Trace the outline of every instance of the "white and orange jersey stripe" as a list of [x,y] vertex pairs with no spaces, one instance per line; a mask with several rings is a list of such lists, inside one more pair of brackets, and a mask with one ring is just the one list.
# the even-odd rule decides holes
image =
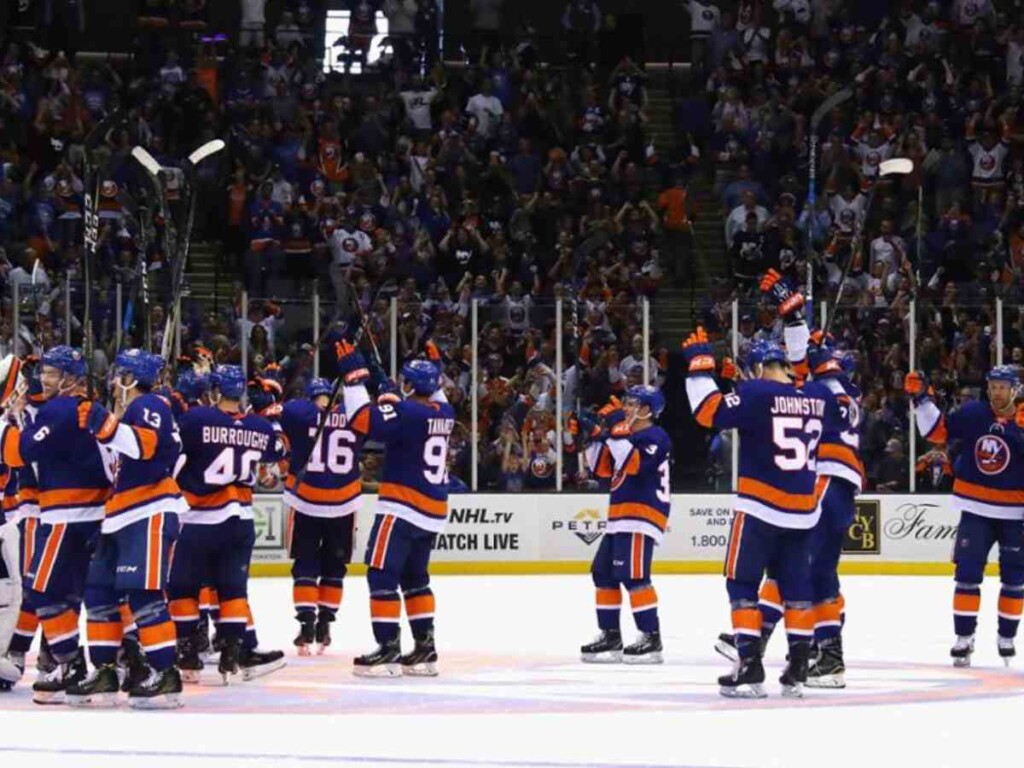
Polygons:
[[215,525],[234,517],[246,520],[254,520],[253,501],[253,493],[251,488],[241,486],[231,485],[222,488],[215,493],[200,495],[185,492],[188,509],[178,514],[182,524],[194,524]]
[[102,528],[103,533],[113,533],[135,522],[160,513],[174,513],[179,514],[188,510],[188,506],[179,486],[174,478],[168,477],[154,484],[117,491],[107,500],[105,508],[106,514]]

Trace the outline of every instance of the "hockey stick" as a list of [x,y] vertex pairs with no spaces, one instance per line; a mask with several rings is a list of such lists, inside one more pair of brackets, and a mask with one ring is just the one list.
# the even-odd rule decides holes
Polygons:
[[894,158],[882,162],[879,167],[878,179],[872,186],[865,206],[862,215],[858,217],[857,224],[851,243],[851,252],[841,276],[833,310],[829,315],[824,330],[824,337],[828,335],[839,308],[849,270],[860,253],[862,245],[863,232],[878,186],[878,180],[884,177],[910,174],[914,169],[913,161],[906,158]]
[[809,316],[813,315],[813,273],[815,256],[813,242],[813,225],[815,216],[817,167],[818,133],[820,125],[826,115],[853,96],[852,89],[847,88],[838,91],[823,101],[811,116],[810,127],[808,163],[808,183],[805,207],[808,217],[806,254],[807,262],[807,275],[805,293]]
[[[140,146],[134,146],[131,151],[132,155],[146,170],[157,199],[158,210],[164,222],[164,250],[166,258],[170,258],[171,251],[170,232],[172,225],[166,199],[166,186],[161,176],[162,167],[149,152]],[[144,298],[148,311],[148,265],[146,261],[145,247],[143,250],[142,260],[146,267],[143,274]],[[146,350],[152,350],[152,327],[151,318],[147,310],[146,323]]]

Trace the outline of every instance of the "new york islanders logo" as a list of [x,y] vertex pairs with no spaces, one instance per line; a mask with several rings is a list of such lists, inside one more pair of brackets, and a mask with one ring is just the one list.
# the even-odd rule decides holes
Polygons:
[[976,441],[974,450],[976,465],[983,474],[991,476],[1003,472],[1010,463],[1010,449],[1004,438],[995,434],[985,434]]

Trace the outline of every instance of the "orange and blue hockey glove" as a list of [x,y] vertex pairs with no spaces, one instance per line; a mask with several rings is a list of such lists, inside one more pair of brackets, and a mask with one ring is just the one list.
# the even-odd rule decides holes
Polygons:
[[923,371],[915,370],[906,374],[904,381],[904,389],[907,394],[915,399],[915,401],[934,395],[934,391],[930,385],[926,376]]
[[789,324],[801,322],[804,318],[801,311],[805,303],[804,295],[798,291],[792,291],[786,284],[782,274],[771,268],[762,278],[760,285],[760,290],[771,302],[777,306],[779,316],[785,319]]
[[713,350],[706,332],[702,326],[698,326],[695,332],[690,335],[682,344],[682,352],[690,373],[696,375],[714,375],[716,365]]
[[338,374],[342,377],[345,384],[350,386],[363,383],[369,379],[369,372],[365,359],[355,346],[346,340],[336,342],[335,347],[338,362],[337,363]]
[[116,430],[119,423],[118,419],[101,404],[88,400],[84,400],[78,404],[77,414],[79,427],[90,432],[94,436],[101,440],[108,440]]

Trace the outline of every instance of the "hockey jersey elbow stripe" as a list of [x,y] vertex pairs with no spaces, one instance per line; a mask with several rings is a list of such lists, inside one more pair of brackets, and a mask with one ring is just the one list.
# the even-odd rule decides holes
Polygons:
[[738,482],[738,493],[742,496],[746,496],[784,512],[808,513],[813,512],[817,505],[816,493],[802,494],[796,494],[785,492],[763,482],[751,478],[741,477]]
[[116,515],[145,504],[149,504],[163,498],[176,498],[181,496],[181,489],[173,478],[168,477],[157,483],[116,492],[106,503],[106,512],[108,516]]
[[694,415],[697,422],[702,426],[709,428],[713,426],[715,416],[722,402],[722,396],[720,392],[715,392],[707,397],[696,410]]
[[989,504],[1017,507],[1024,506],[1024,490],[1018,489],[1000,489],[987,487],[960,479],[955,479],[952,490],[954,494]]
[[20,437],[20,430],[16,427],[12,426],[8,426],[4,429],[2,441],[2,462],[9,467],[24,467],[25,463],[20,453],[19,443]]
[[659,530],[664,531],[667,525],[668,515],[646,504],[631,502],[623,502],[609,505],[608,520],[634,519],[648,522],[656,526]]
[[368,434],[370,427],[370,415],[369,406],[365,406],[357,412],[349,424],[350,428],[357,433],[365,435]]
[[402,504],[430,517],[442,519],[447,518],[447,505],[446,501],[434,499],[412,488],[392,482],[383,482],[379,488],[379,498]]
[[948,442],[948,435],[944,417],[942,418],[930,432],[924,438],[929,442],[941,445]]
[[156,453],[158,445],[158,437],[156,432],[151,429],[132,426],[133,431],[139,444],[141,459],[146,460],[152,459]]
[[66,507],[85,507],[92,506],[103,507],[110,494],[109,489],[84,489],[64,488],[62,489],[44,490],[40,492],[39,497],[40,508],[44,511]]
[[639,451],[634,448],[623,466],[623,473],[626,475],[637,475],[640,469],[640,456]]
[[357,479],[339,488],[318,488],[301,481],[296,488],[295,475],[289,475],[286,487],[302,499],[313,503],[330,504],[340,504],[356,498],[362,491],[362,479]]
[[601,446],[600,454],[595,471],[596,477],[607,478],[611,478],[613,474],[612,456],[606,446]]

